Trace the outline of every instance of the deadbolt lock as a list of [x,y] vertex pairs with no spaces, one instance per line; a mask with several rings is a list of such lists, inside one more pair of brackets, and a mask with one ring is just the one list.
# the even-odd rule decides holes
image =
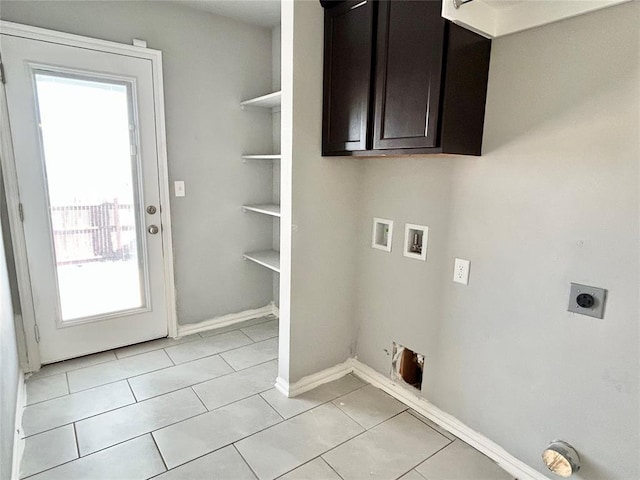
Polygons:
[[150,205],[146,208],[146,212],[151,215],[155,214],[157,212],[157,208],[153,205]]
[[149,233],[154,235],[158,233],[159,231],[159,230],[158,226],[154,225],[150,225],[148,228],[148,231]]

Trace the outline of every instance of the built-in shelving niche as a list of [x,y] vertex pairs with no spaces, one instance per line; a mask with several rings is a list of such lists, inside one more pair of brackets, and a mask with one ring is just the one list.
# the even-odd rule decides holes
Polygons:
[[[242,161],[248,164],[265,162],[273,164],[273,180],[272,203],[258,204],[248,204],[242,205],[242,210],[246,213],[273,217],[273,228],[272,249],[252,252],[247,252],[243,254],[244,259],[255,263],[276,273],[280,272],[279,234],[280,226],[280,163],[281,157],[280,153],[258,152],[259,153],[246,154],[242,156]],[[272,113],[274,152],[279,151],[280,127],[279,115],[281,102],[281,92],[277,91],[241,102],[241,108],[246,111],[266,111]],[[278,278],[274,278],[274,299],[277,303],[278,287],[277,289]]]

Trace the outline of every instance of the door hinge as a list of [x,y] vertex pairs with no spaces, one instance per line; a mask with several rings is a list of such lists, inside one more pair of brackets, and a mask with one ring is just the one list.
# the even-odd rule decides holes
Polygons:
[[19,217],[21,222],[24,222],[24,213],[23,204],[21,203],[19,203],[18,208]]
[[34,325],[35,338],[37,343],[41,342],[40,341],[40,337],[39,328],[37,324]]
[[4,66],[2,62],[0,62],[0,82],[1,80],[2,84],[6,84],[6,79],[5,75]]

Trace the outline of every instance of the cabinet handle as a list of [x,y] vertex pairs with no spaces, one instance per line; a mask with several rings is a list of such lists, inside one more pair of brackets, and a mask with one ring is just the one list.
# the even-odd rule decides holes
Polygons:
[[[368,1],[369,0],[365,0],[361,2],[351,7],[350,6],[350,10],[353,10],[361,6],[365,5]],[[470,0],[466,0],[468,1]]]
[[425,137],[428,137],[429,129],[430,106],[431,88],[431,79],[429,79],[428,91],[427,95],[428,95],[427,99],[426,114],[425,135]]
[[459,9],[463,4],[471,2],[473,0],[452,0],[455,9]]

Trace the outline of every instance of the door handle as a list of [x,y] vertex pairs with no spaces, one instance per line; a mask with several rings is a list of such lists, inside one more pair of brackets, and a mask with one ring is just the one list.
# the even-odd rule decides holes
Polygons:
[[148,232],[153,235],[157,234],[159,231],[159,230],[158,226],[154,225],[150,225],[148,228]]

